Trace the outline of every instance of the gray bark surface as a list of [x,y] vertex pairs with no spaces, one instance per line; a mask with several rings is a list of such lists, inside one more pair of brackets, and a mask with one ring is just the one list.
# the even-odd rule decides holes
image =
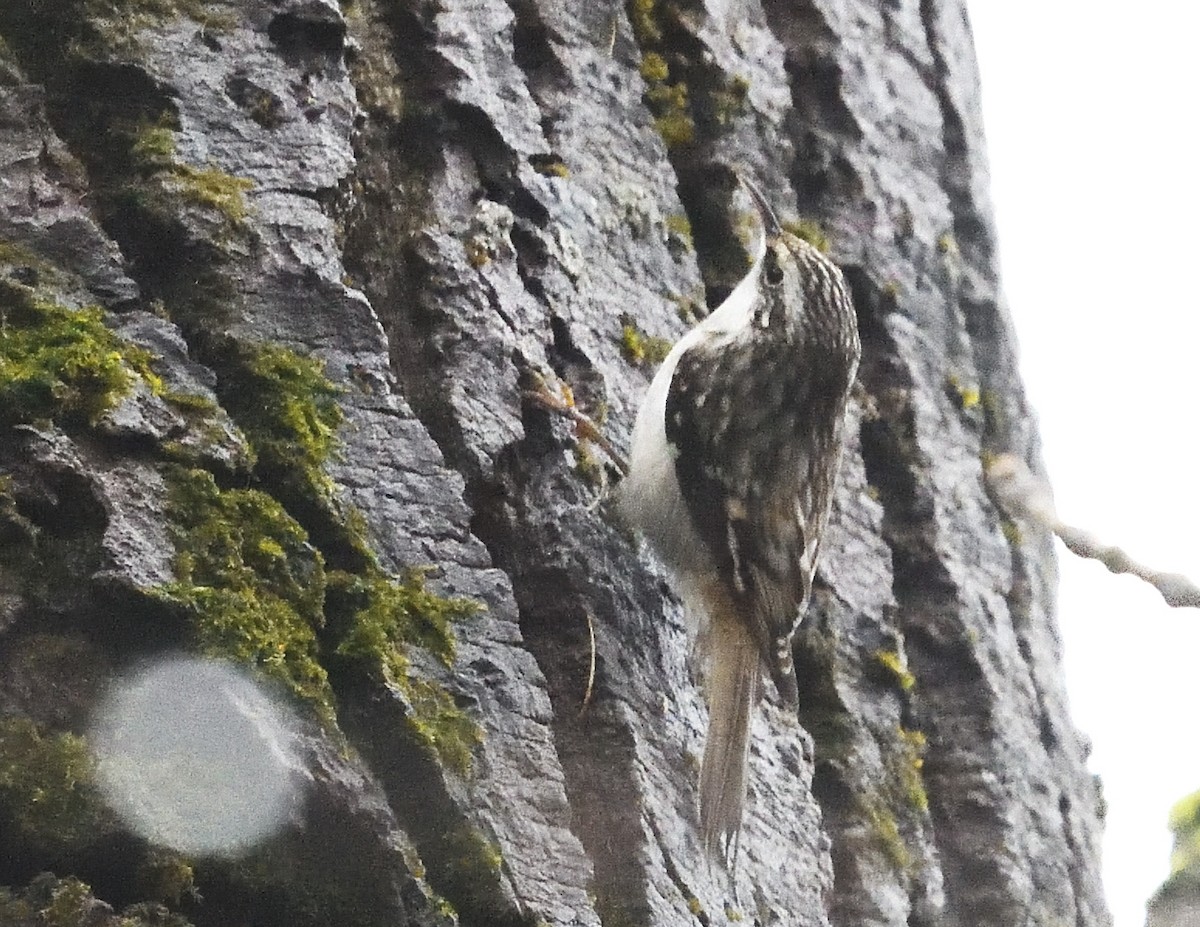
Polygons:
[[[88,714],[111,672],[195,641],[153,594],[178,574],[164,469],[183,458],[229,488],[250,486],[282,504],[327,568],[363,574],[367,558],[392,577],[425,566],[431,590],[485,602],[487,611],[456,623],[452,665],[413,647],[410,672],[445,690],[482,732],[466,772],[409,734],[410,696],[337,657],[336,621],[316,631],[335,701],[333,721],[305,720],[302,744],[309,781],[304,820],[243,861],[191,860],[200,899],[159,897],[137,881],[155,851],[102,813],[91,832],[57,849],[19,835],[0,756],[0,884],[25,885],[42,870],[80,878],[113,905],[164,900],[196,924],[720,925],[1106,925],[1098,868],[1101,802],[1067,711],[1054,616],[1054,552],[1047,532],[1006,523],[984,487],[983,460],[1007,450],[1037,465],[1037,436],[1017,373],[1014,335],[1000,295],[975,60],[959,0],[565,3],[554,0],[229,0],[5,0],[0,31],[0,302],[35,291],[67,307],[100,306],[109,329],[149,352],[166,387],[213,403],[199,424],[142,382],[89,421],[0,416],[0,712],[34,722],[43,737],[86,730]],[[731,169],[757,176],[783,219],[819,222],[852,286],[865,348],[845,461],[811,608],[797,642],[800,720],[767,703],[754,721],[748,805],[736,882],[701,857],[694,799],[705,717],[688,665],[683,617],[667,576],[612,517],[597,450],[575,440],[569,423],[522,396],[539,378],[566,385],[622,449],[653,366],[629,347],[630,337],[675,339],[734,283],[747,254]],[[267,343],[322,360],[342,416],[327,497],[298,490],[289,470],[248,461],[247,397],[238,395],[244,347]],[[245,183],[245,214],[186,192],[200,170]],[[175,166],[142,162],[154,127],[170,128]],[[361,513],[369,556],[346,541],[350,512]],[[665,84],[687,86],[681,105],[652,98]],[[594,633],[595,680],[585,703]]]

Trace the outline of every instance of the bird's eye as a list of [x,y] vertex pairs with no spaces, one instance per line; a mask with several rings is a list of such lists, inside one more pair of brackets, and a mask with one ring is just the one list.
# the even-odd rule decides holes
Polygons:
[[773,287],[778,286],[783,283],[784,275],[782,269],[779,264],[778,260],[773,253],[769,253],[764,270],[764,276],[767,284]]

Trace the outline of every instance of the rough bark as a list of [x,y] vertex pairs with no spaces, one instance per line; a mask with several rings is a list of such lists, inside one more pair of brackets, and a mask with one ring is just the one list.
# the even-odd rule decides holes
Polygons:
[[[305,819],[244,860],[164,858],[99,805],[83,771],[56,800],[87,825],[59,840],[26,815],[13,755],[0,758],[0,882],[24,887],[41,869],[79,878],[110,903],[165,902],[197,924],[597,924],[996,925],[1108,923],[1098,882],[1099,799],[1066,708],[1053,613],[1054,569],[1050,536],[1006,524],[986,493],[981,460],[1005,450],[1037,464],[1036,432],[1016,373],[1014,335],[1000,300],[974,59],[960,1],[631,0],[627,5],[506,0],[5,0],[0,17],[0,305],[11,318],[0,339],[96,305],[107,332],[75,333],[83,361],[11,396],[0,416],[0,740],[65,769],[105,679],[132,663],[183,647],[262,666],[298,707],[308,779]],[[736,882],[701,858],[694,798],[705,714],[689,674],[683,618],[667,578],[610,516],[602,461],[565,423],[522,395],[540,379],[564,384],[624,447],[655,346],[720,300],[745,266],[746,215],[738,213],[732,168],[758,177],[782,217],[812,237],[819,225],[852,284],[865,349],[846,460],[812,607],[797,645],[800,721],[768,704],[754,723],[748,809]],[[307,633],[265,632],[283,663],[217,635],[181,574],[189,522],[180,486],[270,514],[252,530],[296,540],[285,567],[303,588],[287,606]],[[453,622],[454,649],[391,634],[380,653],[344,646],[376,604],[398,595],[425,624],[475,598],[487,611]],[[0,921],[18,919],[77,883],[43,881],[0,899]],[[252,603],[261,571],[242,563],[211,581]],[[154,866],[188,874],[199,894],[146,887]],[[583,711],[594,638],[595,680]]]

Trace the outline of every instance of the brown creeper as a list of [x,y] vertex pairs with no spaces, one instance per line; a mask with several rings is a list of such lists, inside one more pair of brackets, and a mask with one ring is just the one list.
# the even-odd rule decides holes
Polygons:
[[760,698],[764,665],[787,706],[798,705],[791,649],[793,634],[806,607],[842,454],[845,410],[861,352],[855,314],[841,271],[815,248],[783,230],[760,192],[746,182],[763,220],[763,238],[751,269],[722,305],[684,336],[667,356],[642,402],[634,429],[629,472],[621,487],[621,508],[675,575],[696,634],[695,646],[710,714],[699,788],[701,832],[707,851],[735,862],[745,792],[751,711]]

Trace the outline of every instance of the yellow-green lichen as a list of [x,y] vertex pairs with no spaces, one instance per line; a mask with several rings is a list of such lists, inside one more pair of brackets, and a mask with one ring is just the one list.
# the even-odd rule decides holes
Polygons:
[[936,246],[938,253],[950,258],[958,258],[960,255],[959,247],[955,237],[951,232],[945,232],[937,238]]
[[915,677],[908,669],[906,662],[898,651],[878,650],[873,653],[874,661],[886,674],[891,681],[902,691],[907,692],[914,688],[916,681]]
[[464,776],[470,771],[474,747],[482,741],[482,733],[475,721],[456,705],[452,696],[441,686],[412,672],[410,652],[415,645],[434,655],[448,668],[455,657],[455,638],[451,624],[478,613],[482,605],[470,599],[440,597],[428,589],[423,572],[415,569],[399,580],[372,569],[364,576],[334,571],[330,577],[331,592],[336,592],[349,621],[336,650],[340,656],[364,662],[381,670],[385,680],[399,689],[412,709],[408,725],[418,741],[434,751],[444,764]]
[[643,365],[656,366],[664,360],[671,350],[672,342],[667,339],[647,335],[639,329],[633,321],[627,318],[623,322],[622,332],[619,341],[622,353],[628,362],[639,366]]
[[801,219],[792,221],[786,221],[782,223],[784,230],[811,245],[819,251],[827,254],[831,247],[831,240],[826,230],[819,222],[809,219]]
[[93,786],[94,764],[85,739],[70,733],[43,733],[31,719],[17,716],[0,716],[0,824],[29,850],[51,854],[89,843],[113,824]]
[[103,311],[96,307],[74,309],[39,298],[30,288],[0,280],[0,422],[9,423],[54,420],[67,424],[92,422],[117,403],[140,378],[158,391],[162,384],[150,368],[150,353],[125,341],[105,326]]
[[153,590],[155,597],[184,610],[199,651],[256,667],[329,723],[333,718],[333,697],[326,673],[318,659],[317,630],[324,624],[325,569],[322,555],[309,544],[306,532],[273,497],[254,489],[222,489],[209,472],[170,465],[165,471],[168,483],[168,521],[176,549],[174,561],[176,580]]

